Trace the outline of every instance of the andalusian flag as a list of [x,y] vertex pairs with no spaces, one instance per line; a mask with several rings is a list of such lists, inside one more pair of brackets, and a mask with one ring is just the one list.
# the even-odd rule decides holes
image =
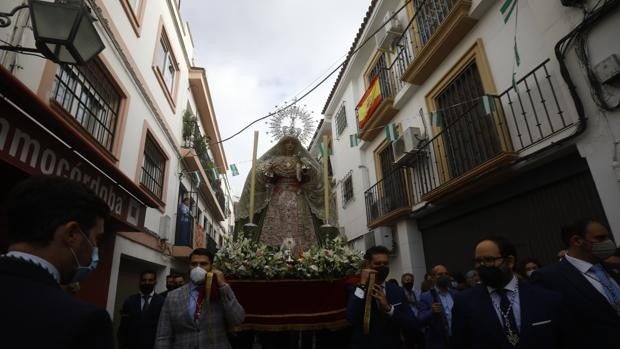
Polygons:
[[481,97],[481,104],[483,111],[486,115],[490,114],[495,111],[495,102],[492,96],[485,95]]
[[[321,143],[319,144],[320,148],[320,153],[323,157],[325,155],[324,146],[323,148],[323,143]],[[333,155],[333,150],[332,152],[331,146],[330,148],[328,144],[328,151],[329,155]]]
[[389,124],[385,127],[386,139],[388,141],[394,141],[398,138],[398,134],[397,125],[392,123],[393,124]]
[[433,111],[435,112],[431,112],[431,125],[434,127],[439,127],[437,128],[443,127],[443,118],[440,111]]
[[230,169],[231,171],[233,176],[235,176],[239,175],[238,168],[237,170],[236,164],[232,164],[230,165]]
[[355,134],[350,135],[350,147],[354,147],[358,145],[359,143],[359,137],[357,133]]
[[504,2],[501,6],[500,11],[506,24],[509,20],[511,15],[515,8],[517,4],[518,0],[504,0]]

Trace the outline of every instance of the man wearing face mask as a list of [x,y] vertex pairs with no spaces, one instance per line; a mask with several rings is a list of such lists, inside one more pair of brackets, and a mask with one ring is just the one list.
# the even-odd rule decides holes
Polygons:
[[481,284],[456,295],[453,311],[453,324],[452,349],[511,349],[515,348],[532,349],[542,349],[567,348],[562,342],[563,332],[565,325],[560,302],[560,295],[555,293],[519,280],[513,271],[516,261],[516,249],[507,239],[500,237],[490,237],[482,240],[476,245],[474,263],[480,277]]
[[121,320],[117,336],[120,349],[153,349],[155,338],[160,312],[164,302],[165,298],[155,292],[154,288],[156,284],[156,273],[151,270],[147,270],[140,273],[139,288],[140,292],[127,298],[124,303],[121,312]]
[[[226,282],[223,273],[212,266],[213,254],[205,248],[197,248],[189,255],[190,267],[190,282],[168,294],[166,298],[160,315],[155,344],[155,349],[231,349],[227,336],[227,328],[233,327],[242,323],[246,312],[238,302],[232,289]],[[213,272],[211,294],[206,295],[205,286],[208,272]]]
[[48,176],[34,176],[20,183],[8,194],[5,205],[5,213],[9,244],[8,254],[0,256],[0,331],[3,348],[56,348],[60,349],[97,348],[106,349],[115,347],[110,317],[104,309],[74,298],[60,287],[61,284],[79,282],[95,269],[98,261],[98,250],[95,242],[104,234],[104,221],[110,212],[107,204],[82,184],[65,178]]
[[[419,303],[420,294],[418,290],[414,289],[414,275],[411,273],[404,273],[401,277],[402,288],[405,294],[406,300],[415,316],[418,317],[419,313],[420,301]],[[423,333],[419,330],[402,333],[405,342],[404,344],[404,348],[413,349],[423,348],[424,338]]]
[[428,291],[423,293],[420,297],[420,320],[424,322],[428,327],[425,334],[426,349],[444,349],[449,347],[449,340],[451,333],[451,321],[453,302],[453,298],[456,292],[451,286],[452,279],[446,267],[442,265],[436,265],[431,270],[431,275],[434,281],[434,286]]
[[[353,325],[351,344],[351,349],[401,349],[401,331],[406,333],[417,330],[418,322],[406,300],[403,290],[399,286],[384,282],[389,274],[389,250],[383,246],[373,246],[367,250],[364,256],[365,268],[361,271],[359,284],[355,288],[350,290],[347,309],[347,320]],[[369,334],[364,334],[364,312],[366,297],[372,297],[369,321]],[[369,290],[369,281],[370,275],[375,275],[375,286]]]
[[616,245],[610,238],[609,232],[605,226],[595,220],[582,220],[563,228],[561,234],[562,240],[567,248],[567,252],[562,261],[542,268],[532,274],[533,282],[538,283],[549,289],[562,294],[564,306],[569,315],[573,327],[571,331],[570,341],[578,348],[609,348],[618,346],[618,329],[620,329],[620,292],[619,283],[604,267],[601,263],[612,255],[616,249]]
[[165,291],[159,294],[165,298],[168,294],[170,292],[184,285],[185,285],[185,276],[182,274],[178,272],[173,272],[167,276],[166,281],[166,291]]

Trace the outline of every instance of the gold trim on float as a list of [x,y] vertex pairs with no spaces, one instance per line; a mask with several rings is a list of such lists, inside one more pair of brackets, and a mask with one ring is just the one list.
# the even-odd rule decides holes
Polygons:
[[273,325],[255,324],[243,324],[236,326],[231,329],[231,332],[239,332],[248,330],[277,332],[278,331],[285,331],[312,330],[320,330],[325,329],[334,331],[342,329],[350,326],[349,322],[345,320],[339,320],[337,321],[320,323],[310,324],[303,324],[299,323],[291,324],[277,324]]
[[246,317],[269,318],[276,318],[297,317],[312,317],[317,316],[330,315],[339,313],[347,311],[346,310],[346,308],[342,308],[337,310],[325,312],[318,313],[296,314],[292,314],[270,315],[250,314],[246,314]]

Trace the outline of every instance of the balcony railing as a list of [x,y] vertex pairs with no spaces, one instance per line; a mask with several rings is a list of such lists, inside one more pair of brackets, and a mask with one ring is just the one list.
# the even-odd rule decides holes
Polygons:
[[405,168],[398,168],[370,188],[365,193],[365,200],[368,226],[375,226],[390,218],[394,218],[402,214],[410,211],[412,203],[409,189],[410,185],[409,169]]
[[405,34],[399,39],[398,46],[402,53],[399,58],[405,67],[398,78],[416,85],[422,84],[426,79],[447,56],[450,52],[475,24],[477,20],[469,16],[472,0],[413,0],[414,11],[412,19],[405,30]]
[[413,203],[431,200],[448,191],[459,188],[469,178],[473,178],[491,169],[516,160],[520,153],[525,153],[538,146],[538,149],[546,147],[545,142],[550,143],[557,140],[569,128],[573,126],[572,120],[567,120],[558,98],[552,77],[546,65],[550,60],[546,60],[523,78],[517,81],[516,85],[497,96],[488,96],[482,97],[466,111],[448,125],[444,125],[443,129],[432,138],[421,145],[408,165],[413,168]]
[[414,0],[414,6],[418,9],[419,13],[415,20],[419,35],[419,45],[423,46],[427,43],[447,17],[457,0]]

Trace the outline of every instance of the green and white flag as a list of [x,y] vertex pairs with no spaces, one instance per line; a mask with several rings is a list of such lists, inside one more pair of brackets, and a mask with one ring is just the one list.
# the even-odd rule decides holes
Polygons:
[[[323,148],[323,143],[319,143],[320,151],[321,156],[324,156],[325,155],[324,146]],[[333,150],[332,152],[331,146],[330,148],[328,144],[328,149],[329,155],[333,155]]]
[[388,124],[385,128],[386,138],[387,141],[395,141],[398,137],[399,136],[398,134],[397,125],[393,123],[392,124]]
[[359,137],[357,133],[355,134],[350,135],[350,147],[354,147],[358,145],[359,143]]
[[517,4],[518,0],[504,0],[504,2],[501,7],[500,9],[500,13],[502,14],[504,21],[506,24],[509,20],[511,15],[515,8]]
[[230,167],[231,173],[232,171],[232,176],[236,176],[239,175],[238,168],[237,170],[236,164],[231,164]]
[[434,127],[439,127],[437,128],[443,127],[443,118],[440,111],[433,111],[435,112],[431,112],[431,125]]
[[492,96],[485,95],[481,97],[481,104],[483,111],[486,115],[490,114],[495,111],[495,102]]

